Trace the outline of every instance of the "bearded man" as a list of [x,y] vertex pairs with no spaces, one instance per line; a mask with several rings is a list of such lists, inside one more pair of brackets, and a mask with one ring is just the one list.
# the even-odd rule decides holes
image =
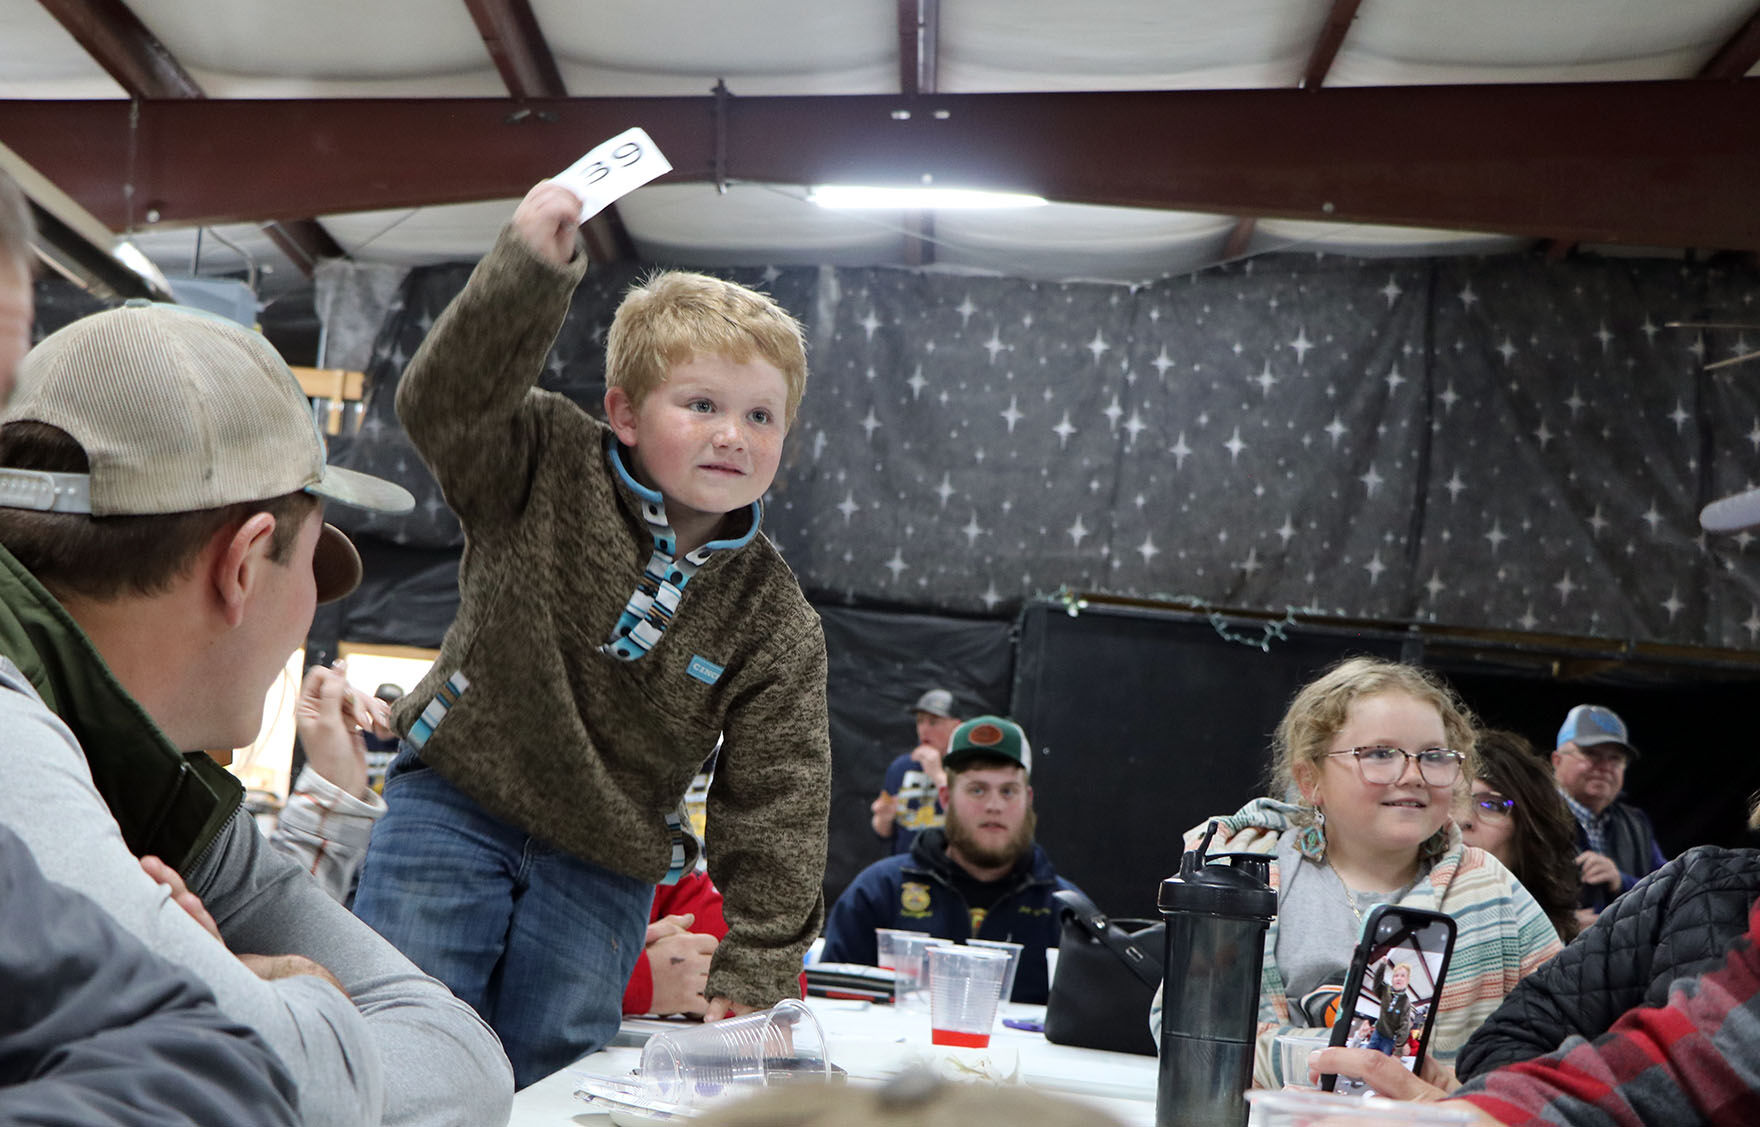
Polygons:
[[1045,851],[1034,842],[1036,820],[1029,777],[1031,751],[1025,734],[1015,722],[998,716],[981,716],[964,722],[953,733],[942,761],[947,777],[939,792],[946,825],[919,833],[910,852],[881,860],[860,873],[830,910],[821,960],[876,965],[876,927],[911,930],[959,941],[974,938],[1022,944],[1012,1001],[1043,1004],[1049,994],[1045,950],[1058,944],[1059,928],[1054,891],[1076,887],[1056,874]]

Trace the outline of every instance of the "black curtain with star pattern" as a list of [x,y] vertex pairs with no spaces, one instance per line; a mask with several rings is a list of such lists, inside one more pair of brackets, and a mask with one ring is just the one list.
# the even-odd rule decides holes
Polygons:
[[[1748,535],[1707,538],[1696,527],[1699,507],[1760,477],[1760,360],[1710,373],[1703,366],[1760,343],[1760,271],[1653,259],[1552,261],[1515,256],[1395,260],[1290,255],[1256,259],[1150,285],[1060,284],[883,269],[796,268],[723,272],[773,294],[806,324],[812,377],[771,497],[766,529],[818,601],[1007,617],[1032,597],[1066,589],[1256,610],[1739,649],[1760,649],[1760,578]],[[417,493],[418,510],[402,518],[335,513],[358,536],[421,563],[355,598],[373,621],[345,610],[348,638],[433,644],[451,617],[430,553],[457,553],[461,531],[397,425],[391,401],[400,368],[469,273],[465,265],[413,270],[384,324],[369,373],[372,395],[360,434],[335,441],[335,460],[399,479]],[[603,338],[620,296],[642,268],[624,263],[588,273],[540,382],[596,411],[603,392]],[[1683,330],[1676,321],[1758,326]]]
[[[1257,790],[1267,734],[1291,685],[1255,663],[1246,681],[1220,675],[1240,652],[1319,658],[1282,636],[1242,648],[1266,628],[1246,623],[1190,657],[1165,621],[1145,626],[1159,643],[1140,654],[1109,628],[1078,645],[1015,638],[1052,592],[1096,592],[1169,605],[1270,612],[1272,623],[1375,619],[1394,629],[1446,625],[1534,639],[1536,653],[1566,636],[1760,651],[1760,578],[1750,536],[1700,536],[1697,509],[1760,476],[1760,361],[1707,373],[1704,364],[1756,348],[1760,328],[1671,329],[1669,321],[1760,325],[1760,271],[1656,260],[1547,260],[1522,256],[1392,261],[1290,256],[1259,259],[1138,288],[838,268],[723,271],[772,294],[806,326],[812,377],[769,502],[766,526],[827,621],[834,760],[828,899],[879,852],[866,813],[888,762],[912,740],[906,704],[932,683],[954,688],[971,709],[1018,710],[1045,741],[1041,836],[1063,867],[1113,911],[1134,910],[1168,863],[1168,832]],[[408,484],[419,506],[399,519],[330,509],[360,544],[368,579],[350,599],[318,610],[307,659],[328,661],[338,640],[436,646],[455,613],[460,528],[402,433],[391,405],[399,372],[470,270],[467,265],[413,270],[384,321],[369,370],[370,397],[360,433],[332,440],[333,459]],[[620,296],[645,268],[621,264],[588,272],[539,382],[599,412],[604,338]],[[1487,718],[1543,741],[1580,690],[1489,672],[1476,653],[1448,668]],[[1633,776],[1676,849],[1717,825],[1739,834],[1741,784],[1712,812],[1698,778],[1645,767]],[[1656,689],[1655,721],[1691,748],[1728,748],[1736,716],[1720,705],[1703,733],[1666,722],[1681,689]],[[1610,698],[1643,720],[1641,693],[1624,684]],[[1113,828],[1098,854],[1088,840],[1100,816]],[[1230,767],[1189,774],[1188,752]],[[1196,688],[1235,683],[1226,702]]]

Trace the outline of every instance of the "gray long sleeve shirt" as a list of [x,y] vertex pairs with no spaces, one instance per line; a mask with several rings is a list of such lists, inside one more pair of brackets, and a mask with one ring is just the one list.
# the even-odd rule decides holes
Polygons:
[[295,1127],[292,1080],[259,1037],[219,1012],[209,991],[186,972],[151,954],[90,900],[43,878],[29,850],[14,834],[0,826],[0,1040],[0,1127],[78,1123],[83,1127],[233,1127],[244,1122],[266,1127]]
[[[214,917],[227,943],[217,942],[142,871],[98,791],[76,739],[10,661],[0,658],[0,821],[24,839],[48,877],[90,897],[154,952],[192,971],[213,990],[223,1013],[260,1033],[296,1080],[301,1114],[308,1125],[422,1125],[470,1127],[507,1122],[511,1107],[511,1071],[495,1035],[475,1013],[330,898],[297,866],[271,849],[245,813],[237,814],[189,874],[189,883]],[[346,988],[346,996],[316,977],[300,975],[266,982],[247,968],[233,953],[301,954],[327,967]]]

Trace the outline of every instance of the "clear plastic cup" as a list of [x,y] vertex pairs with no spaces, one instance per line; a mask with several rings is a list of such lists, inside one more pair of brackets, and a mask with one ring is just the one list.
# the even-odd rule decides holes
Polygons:
[[998,1007],[1002,984],[1011,960],[1006,952],[970,946],[932,946],[927,950],[932,1044],[981,1049],[988,1046]]
[[1313,1052],[1328,1047],[1331,1035],[1330,1030],[1319,1029],[1308,1031],[1280,1034],[1276,1039],[1285,1086],[1308,1088],[1318,1087],[1309,1080],[1308,1058]]
[[1471,1107],[1439,1103],[1415,1103],[1375,1097],[1356,1097],[1313,1090],[1281,1089],[1254,1089],[1245,1094],[1250,1107],[1247,1127],[1461,1127],[1474,1121]]
[[950,945],[950,940],[918,932],[900,932],[893,936],[895,987],[895,1004],[905,1008],[923,1010],[928,1008],[928,978],[925,952],[932,947]]
[[655,1034],[644,1044],[639,1071],[644,1098],[653,1103],[675,1107],[699,1107],[737,1090],[797,1081],[827,1081],[831,1074],[822,1030],[812,1012],[799,1001],[785,1000],[768,1010]]
[[1010,955],[1010,962],[1001,988],[1000,1001],[1004,1003],[1011,1001],[1014,985],[1020,962],[1023,945],[1015,942],[978,939],[968,939],[966,945],[1002,951]]
[[914,936],[922,933],[899,929],[885,928],[876,928],[876,947],[877,951],[876,966],[885,969],[896,969],[896,936]]

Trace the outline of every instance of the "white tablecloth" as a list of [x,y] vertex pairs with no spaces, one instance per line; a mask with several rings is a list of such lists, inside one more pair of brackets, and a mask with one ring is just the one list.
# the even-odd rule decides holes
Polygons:
[[[931,1044],[927,1013],[861,1002],[814,998],[807,1001],[824,1030],[830,1061],[847,1071],[852,1083],[875,1083],[914,1063],[927,1063],[947,1075],[982,1073],[1039,1089],[1055,1091],[1106,1109],[1128,1125],[1153,1125],[1157,1062],[1155,1058],[1068,1047],[1047,1042],[1042,1034],[1005,1027],[1000,1018],[1043,1020],[1044,1006],[1004,1004],[988,1050],[951,1050]],[[573,1095],[579,1075],[628,1076],[639,1064],[640,1048],[612,1047],[582,1059],[517,1094],[511,1123],[516,1127],[553,1127],[574,1123],[602,1127],[609,1121],[595,1106]],[[620,1041],[636,1039],[668,1024],[642,1019],[626,1022]]]

